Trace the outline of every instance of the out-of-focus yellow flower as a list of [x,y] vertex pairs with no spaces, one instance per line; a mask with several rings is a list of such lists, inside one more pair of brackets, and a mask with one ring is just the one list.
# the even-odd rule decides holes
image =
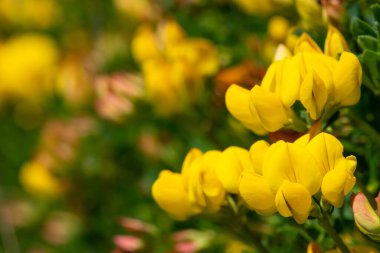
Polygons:
[[266,1],[260,0],[234,0],[234,2],[238,5],[246,12],[249,14],[263,15],[267,15],[271,13],[272,11],[281,7],[284,6],[290,5],[292,2],[288,0],[264,0]]
[[380,241],[380,192],[375,200],[377,205],[377,210],[374,210],[371,206],[367,198],[363,193],[359,192],[359,193],[355,195],[351,198],[351,202],[354,215],[355,222],[357,226],[360,230],[362,232],[368,236],[372,239],[376,241]]
[[295,3],[298,12],[301,18],[302,22],[306,28],[317,28],[323,26],[326,22],[327,21],[324,15],[323,16],[322,8],[318,1],[312,0],[296,0]]
[[276,41],[283,42],[286,38],[288,34],[290,27],[289,21],[283,17],[279,16],[276,16],[271,18],[268,24],[268,34],[270,37],[272,39]]
[[225,200],[225,190],[217,177],[215,171],[215,163],[220,157],[221,153],[218,151],[210,151],[203,154],[200,150],[192,148],[184,160],[181,173],[175,173],[165,170],[160,173],[159,177],[154,183],[152,187],[152,193],[153,197],[160,207],[177,219],[185,219],[193,215],[203,212],[217,212]]
[[320,246],[315,242],[310,242],[308,245],[307,249],[307,253],[322,253],[322,250]]
[[[343,204],[344,196],[350,192],[356,181],[355,175],[353,175],[356,168],[356,157],[351,155],[347,157],[343,157],[343,146],[339,141],[339,140],[330,134],[326,133],[321,133],[316,136],[307,144],[307,148],[313,155],[323,176],[321,190],[324,198],[329,202],[336,207],[341,207]],[[309,137],[307,134],[297,141],[303,141]]]
[[64,99],[68,105],[77,108],[86,105],[89,101],[92,94],[91,78],[88,72],[76,57],[67,57],[62,63],[59,67],[57,74],[56,87],[58,92]]
[[138,61],[141,62],[148,60],[153,59],[160,57],[160,50],[158,46],[158,42],[155,34],[153,28],[147,25],[143,25],[138,28],[138,29],[134,38],[133,38],[131,46],[134,58]]
[[189,39],[181,27],[173,19],[160,24],[155,32],[152,27],[145,25],[139,28],[132,42],[132,52],[135,58],[141,65],[143,72],[147,97],[155,106],[157,112],[162,115],[169,115],[178,112],[182,110],[191,103],[196,101],[202,90],[204,78],[218,71],[219,63],[217,51],[209,41],[195,38]]
[[10,0],[2,0],[0,3],[0,18],[3,18],[7,22],[18,25],[27,26],[35,26],[43,28],[47,28],[53,24],[58,20],[60,13],[60,9],[57,0],[16,0],[18,1]]
[[58,56],[58,51],[53,41],[46,36],[34,34],[27,34],[11,38],[0,46],[0,94],[2,97],[7,96],[17,99],[32,101],[39,101],[47,95],[53,90],[54,84],[53,78],[55,77],[56,67]]
[[279,97],[274,93],[260,86],[254,86],[250,91],[236,85],[231,85],[227,91],[225,100],[227,108],[232,115],[240,121],[248,128],[257,134],[265,134],[268,132],[273,132],[279,129],[289,122],[289,119],[291,114],[288,108],[283,103]]
[[140,20],[148,19],[152,19],[156,17],[157,15],[157,11],[149,0],[130,1],[120,0],[115,0],[113,1],[117,9],[129,16],[133,17]]
[[20,180],[25,189],[29,192],[38,196],[50,197],[54,197],[58,196],[62,194],[64,190],[64,186],[52,173],[49,169],[42,164],[35,161],[27,163],[21,168],[20,176]]

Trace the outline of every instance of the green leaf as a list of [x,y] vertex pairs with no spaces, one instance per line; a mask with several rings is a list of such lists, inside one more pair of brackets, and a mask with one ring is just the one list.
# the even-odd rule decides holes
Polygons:
[[364,35],[368,35],[376,38],[377,36],[377,34],[375,30],[367,23],[355,17],[355,18],[352,19],[351,26],[351,33],[355,36]]
[[363,73],[363,84],[367,86],[376,93],[380,93],[380,71],[379,73],[380,65],[380,53],[369,50],[365,50],[362,56],[359,57],[360,60],[362,65]]
[[371,7],[371,9],[373,13],[374,18],[380,25],[380,5],[378,4],[373,4]]
[[374,51],[378,51],[379,47],[379,43],[378,39],[375,38],[367,35],[359,35],[357,39],[358,44],[363,51],[367,49]]

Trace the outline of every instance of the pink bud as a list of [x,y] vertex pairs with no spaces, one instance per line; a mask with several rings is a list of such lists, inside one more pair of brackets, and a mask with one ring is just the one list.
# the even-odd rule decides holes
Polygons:
[[[360,230],[362,232],[368,236],[372,239],[376,241],[380,241],[380,219],[378,213],[371,206],[368,200],[363,193],[360,192],[356,195],[352,195],[351,198],[352,207],[354,215],[355,222],[357,226]],[[376,199],[377,203],[379,207],[379,195]]]

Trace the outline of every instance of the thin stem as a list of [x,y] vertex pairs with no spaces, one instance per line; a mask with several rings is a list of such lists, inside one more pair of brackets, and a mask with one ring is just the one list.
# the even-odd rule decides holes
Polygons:
[[343,253],[350,253],[349,249],[348,248],[335,230],[330,223],[328,215],[323,211],[322,210],[322,215],[318,218],[319,222],[326,232],[331,236],[335,243],[338,249]]

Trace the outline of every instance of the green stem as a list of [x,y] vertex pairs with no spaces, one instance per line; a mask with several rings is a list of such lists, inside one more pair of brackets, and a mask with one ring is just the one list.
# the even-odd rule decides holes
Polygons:
[[324,229],[331,237],[334,241],[338,249],[343,253],[350,253],[349,249],[348,248],[335,230],[330,223],[328,215],[327,216],[326,212],[322,211],[322,215],[318,218],[320,224]]

